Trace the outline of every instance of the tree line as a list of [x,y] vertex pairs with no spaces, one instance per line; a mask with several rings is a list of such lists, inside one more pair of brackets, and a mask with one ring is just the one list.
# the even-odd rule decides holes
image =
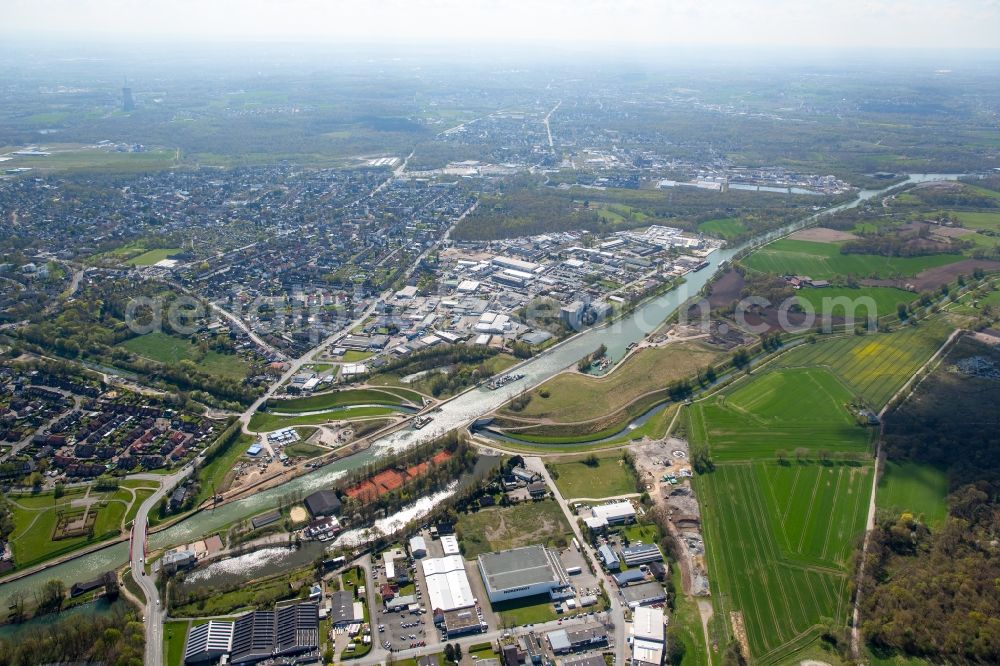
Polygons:
[[961,339],[935,372],[921,382],[913,396],[886,417],[884,447],[889,460],[907,460],[948,470],[949,483],[948,514],[942,526],[931,528],[920,514],[880,512],[870,543],[862,588],[862,631],[877,655],[899,653],[937,663],[1000,663],[1000,565],[995,546],[1000,534],[1000,417],[994,408],[1000,398],[1000,384],[994,378],[970,376],[954,370],[956,361],[974,357],[1000,366],[1000,352],[973,340]]

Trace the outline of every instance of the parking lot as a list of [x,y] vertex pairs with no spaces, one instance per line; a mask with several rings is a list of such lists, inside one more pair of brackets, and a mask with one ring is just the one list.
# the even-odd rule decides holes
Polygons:
[[[433,619],[429,611],[422,613],[405,610],[397,612],[387,612],[382,604],[375,603],[375,618],[377,641],[384,648],[398,651],[415,647],[422,643],[433,644],[437,642],[437,633],[433,626]],[[425,607],[425,590],[419,568],[408,564],[411,579],[413,579],[412,592],[417,598],[417,603]],[[384,567],[380,559],[373,567],[373,575],[378,589],[387,582]],[[411,593],[405,585],[401,590],[405,593]]]

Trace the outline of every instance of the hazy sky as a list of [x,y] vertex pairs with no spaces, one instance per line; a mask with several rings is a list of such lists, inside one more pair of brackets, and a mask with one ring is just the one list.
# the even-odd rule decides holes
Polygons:
[[70,37],[125,35],[133,38],[266,39],[380,43],[391,42],[550,42],[586,46],[626,43],[636,46],[705,44],[840,47],[957,47],[1000,48],[1000,0],[349,0],[0,0],[0,36],[51,34]]

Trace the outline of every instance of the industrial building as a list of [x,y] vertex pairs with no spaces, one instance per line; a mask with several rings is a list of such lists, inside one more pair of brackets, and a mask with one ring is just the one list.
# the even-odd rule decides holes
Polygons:
[[435,614],[473,606],[475,601],[464,565],[464,560],[458,555],[452,555],[439,558],[429,558],[422,561],[422,566],[427,590],[429,607]]
[[412,594],[396,596],[389,600],[386,600],[384,604],[387,612],[401,612],[409,610],[419,609],[419,604],[416,595]]
[[444,535],[440,537],[440,541],[444,555],[448,556],[451,555],[458,555],[461,553],[458,538],[454,535]]
[[639,607],[634,610],[631,633],[633,653],[632,662],[634,666],[658,666],[662,663],[665,644],[664,615],[662,609]]
[[606,521],[608,525],[618,525],[631,523],[635,521],[635,510],[631,503],[627,501],[622,501],[592,507],[592,514],[594,518],[602,519]]
[[553,653],[560,654],[589,649],[607,644],[608,640],[607,634],[603,627],[593,625],[568,629],[560,629],[547,634],[547,639]]
[[411,557],[415,559],[420,559],[426,556],[427,552],[426,542],[424,537],[418,535],[411,538],[409,544]]
[[230,652],[232,644],[234,628],[234,623],[214,620],[194,627],[189,630],[184,655],[184,663],[189,664],[194,664],[217,660]]
[[316,517],[333,515],[339,513],[341,506],[341,502],[336,493],[332,490],[321,490],[311,494],[304,499],[304,503],[312,516]]
[[273,611],[253,611],[237,619],[235,623],[230,661],[235,666],[254,664],[272,656],[274,645],[274,629],[275,615]]
[[354,600],[353,593],[349,591],[341,590],[330,593],[329,601],[329,616],[334,627],[338,627],[347,626],[351,624],[364,621],[364,615],[362,603]]
[[599,654],[595,655],[587,655],[565,659],[558,662],[559,666],[607,666],[603,656]]
[[621,562],[617,554],[608,544],[603,544],[597,551],[603,566],[609,571],[618,571],[621,566]]
[[621,555],[626,565],[630,567],[657,561],[662,561],[663,557],[658,547],[654,544],[647,544],[637,543],[621,549]]
[[[440,621],[444,629],[448,639],[458,636],[474,633],[479,633],[486,630],[486,624],[480,614],[478,608],[474,607],[469,607],[445,612],[440,617]],[[435,621],[439,617],[435,615]]]
[[535,545],[504,551],[479,554],[478,564],[490,601],[496,602],[549,593],[553,589],[568,585],[566,574],[556,554],[539,545]]
[[282,657],[285,663],[293,663],[296,656],[310,655],[319,649],[319,616],[317,603],[306,602],[287,605],[272,611],[255,611],[238,618],[234,624],[229,662],[235,666],[248,666],[273,657]]
[[277,608],[275,612],[275,626],[274,631],[275,639],[274,656],[285,657],[310,652],[318,649],[319,643],[318,606],[313,603],[299,603]]
[[636,608],[665,601],[666,597],[663,586],[656,582],[642,582],[644,583],[632,584],[621,588],[621,593],[627,605],[631,608]]
[[629,585],[644,582],[646,578],[644,572],[639,569],[630,569],[622,572],[613,574],[613,577],[616,583],[620,587],[625,587]]

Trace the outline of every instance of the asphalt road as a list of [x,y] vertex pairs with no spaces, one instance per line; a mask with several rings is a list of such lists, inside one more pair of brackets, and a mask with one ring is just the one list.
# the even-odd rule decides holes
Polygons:
[[150,510],[158,504],[160,500],[169,495],[178,484],[190,474],[195,464],[201,462],[200,458],[171,475],[161,478],[161,487],[140,505],[133,523],[130,544],[130,563],[133,578],[140,587],[146,600],[146,606],[144,610],[144,623],[146,631],[146,643],[144,663],[147,666],[161,666],[163,649],[163,623],[166,612],[161,602],[154,578],[145,572],[145,546],[148,528],[148,517]]
[[538,457],[524,457],[525,465],[540,474],[548,485],[555,499],[561,508],[579,544],[595,566],[598,578],[604,582],[604,587],[608,594],[610,605],[609,611],[611,620],[615,628],[614,635],[616,664],[622,665],[626,664],[626,659],[630,656],[626,640],[625,605],[615,593],[618,589],[617,585],[599,564],[600,560],[588,540],[583,537],[576,517],[572,512],[546,468],[542,459]]

